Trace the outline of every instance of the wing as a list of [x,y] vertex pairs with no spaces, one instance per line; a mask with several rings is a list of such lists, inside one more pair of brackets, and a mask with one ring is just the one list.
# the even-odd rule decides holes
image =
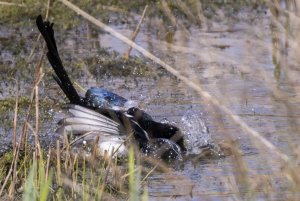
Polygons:
[[149,141],[149,137],[146,131],[135,121],[131,117],[126,115],[121,111],[112,110],[103,108],[91,109],[77,105],[70,104],[66,106],[67,113],[67,117],[63,119],[59,123],[60,127],[58,128],[57,133],[64,134],[69,136],[73,135],[78,136],[88,133],[90,133],[90,137],[104,136],[113,138],[117,136],[124,136],[125,138],[133,134],[134,138],[138,143],[140,147]]
[[119,123],[93,110],[77,105],[70,104],[66,106],[67,113],[67,117],[63,119],[59,122],[60,127],[58,128],[57,132],[61,134],[74,135],[78,135],[83,134],[89,132],[93,132],[98,133],[104,135],[125,135],[124,131]]

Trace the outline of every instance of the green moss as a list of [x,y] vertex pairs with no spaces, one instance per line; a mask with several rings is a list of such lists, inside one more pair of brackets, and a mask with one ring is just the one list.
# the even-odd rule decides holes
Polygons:
[[[13,117],[15,109],[15,98],[7,98],[3,100],[0,100],[0,122],[5,130],[5,131],[9,131],[13,126]],[[46,98],[45,99],[41,99],[39,102],[39,121],[42,122],[47,121],[52,119],[52,115],[51,114],[46,111],[48,111],[54,107],[53,101],[52,101]],[[31,103],[29,98],[27,97],[21,96],[23,97],[19,97],[18,104],[18,121],[19,121],[27,114],[27,110],[29,106]],[[30,112],[30,116],[34,116],[35,115],[35,111],[33,108]]]
[[[15,106],[15,101],[17,101],[13,98],[6,98],[8,99],[0,100],[0,113],[3,113],[8,110],[14,110]],[[25,108],[27,108],[31,103],[30,98],[23,96],[21,97],[19,97],[18,103],[18,107],[22,109]],[[51,107],[53,103],[52,102],[52,101],[45,99],[41,100],[40,100],[39,104],[40,104],[39,106],[44,109],[45,108]]]
[[[133,12],[140,14],[146,5],[149,5],[147,16],[160,16],[168,20],[161,8],[161,4],[157,1],[146,0],[142,1],[118,0],[98,0],[94,1],[84,0],[75,0],[71,2],[90,14],[99,18],[106,22],[109,20],[108,13],[110,12],[102,6],[109,6],[123,10],[128,13]],[[38,1],[32,0],[16,0],[14,3],[23,5],[25,7],[15,6],[0,6],[0,13],[1,23],[11,23],[18,26],[21,24],[28,23],[28,18],[34,20],[37,15],[46,13],[48,0],[42,0]],[[209,18],[214,16],[214,15],[218,9],[224,10],[226,15],[229,16],[234,17],[234,12],[239,10],[245,7],[257,9],[265,4],[263,1],[257,1],[245,0],[241,1],[237,0],[216,0],[212,1],[208,0],[201,1],[204,15]],[[50,10],[50,20],[67,29],[73,27],[79,23],[79,19],[73,11],[69,9],[60,2],[58,1],[51,1]],[[186,19],[187,17],[185,13],[179,5],[174,1],[168,0],[167,3],[173,14],[180,19]],[[196,17],[198,10],[194,5],[194,1],[186,1],[185,4]],[[120,21],[129,16],[123,16],[127,13],[122,13],[123,17],[120,18]]]
[[101,79],[105,77],[109,77],[113,76],[118,77],[132,77],[133,79],[137,77],[145,77],[154,79],[161,74],[166,72],[161,68],[157,68],[157,65],[150,62],[145,61],[145,58],[142,58],[131,56],[127,59],[124,58],[119,54],[115,52],[109,52],[104,49],[99,49],[98,54],[89,55],[85,57],[78,58],[73,55],[69,55],[73,60],[68,59],[68,54],[61,55],[64,62],[64,66],[66,66],[67,70],[71,77],[71,80],[73,80],[84,77],[86,75],[85,71],[87,66],[89,72],[97,79]]
[[11,165],[11,163],[13,160],[13,151],[11,151],[13,150],[9,151],[3,154],[0,158],[0,181],[4,181],[5,178],[8,172]]
[[45,13],[46,6],[45,8],[45,6],[47,1],[43,0],[42,1],[28,0],[17,0],[13,3],[23,5],[21,6],[0,6],[0,12],[1,22],[6,24],[7,23],[13,23],[16,25],[23,21],[27,20],[29,18],[27,17],[32,17],[37,15],[37,12],[41,12]]
[[[34,149],[31,148],[31,146],[27,146],[26,148],[24,147],[20,149],[18,157],[18,161],[17,166],[19,171],[18,172],[18,178],[24,178],[27,173],[27,171],[29,168],[32,162],[32,158],[34,150]],[[0,156],[0,181],[4,181],[8,173],[14,158],[14,154],[12,148],[10,150],[4,153]],[[22,180],[17,179],[17,186],[20,186],[19,182],[22,182]],[[8,185],[5,186],[8,187],[11,181],[11,177],[10,177]]]
[[94,58],[94,57],[86,59],[87,65],[88,66],[90,71],[95,77],[100,78],[104,76],[122,76],[126,77],[130,76],[135,77],[151,77],[155,76],[155,72],[153,71],[151,67],[147,66],[144,61],[139,58],[135,57],[132,57],[127,60],[116,54],[112,53],[111,56],[105,57]]

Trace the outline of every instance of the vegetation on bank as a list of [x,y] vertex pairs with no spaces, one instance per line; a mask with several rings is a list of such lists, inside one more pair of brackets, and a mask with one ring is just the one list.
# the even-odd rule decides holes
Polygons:
[[[93,1],[83,0],[84,1],[74,0],[73,3],[92,15],[100,18],[105,23],[109,23],[109,14],[112,13],[121,14],[117,21],[114,23],[129,23],[133,13],[141,13],[145,6],[149,6],[147,17],[159,17],[163,19],[166,24],[172,23],[171,20],[166,11],[166,6],[178,19],[186,19],[188,23],[202,23],[199,21],[195,21],[190,15],[197,15],[200,9],[202,10],[203,14],[206,18],[213,18],[217,16],[217,13],[221,8],[224,12],[226,17],[234,17],[236,12],[237,12],[244,8],[259,10],[260,9],[266,7],[265,1],[261,0],[254,1],[250,0],[244,0],[240,1],[236,0],[216,0],[212,1],[208,0],[204,0],[200,3],[194,0],[190,0],[185,2],[181,1],[174,1],[170,0],[166,1],[148,0],[141,1],[119,0],[99,0]],[[59,1],[54,1],[42,0],[38,1],[32,0],[15,0],[11,6],[0,6],[0,13],[1,23],[5,24],[10,23],[13,25],[18,26],[23,23],[28,22],[28,19],[35,19],[35,17],[41,13],[46,13],[48,5],[49,5],[51,16],[51,21],[55,21],[55,23],[66,28],[69,28],[78,24],[79,18],[73,14],[71,10],[66,9]]]

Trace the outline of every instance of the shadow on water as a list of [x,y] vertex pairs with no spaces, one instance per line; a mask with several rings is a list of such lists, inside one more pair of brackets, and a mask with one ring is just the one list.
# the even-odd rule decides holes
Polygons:
[[[189,24],[189,20],[181,19],[174,22],[171,14],[160,15],[169,11],[164,4],[158,16],[150,16],[142,25],[141,30],[136,39],[136,43],[148,50],[192,80],[198,83],[257,131],[287,155],[292,156],[299,140],[299,120],[300,116],[299,101],[299,63],[296,25],[299,24],[299,20],[295,22],[296,4],[282,2],[280,5],[265,5],[255,10],[247,8],[238,9],[203,5],[204,12],[199,21],[191,16],[182,6],[174,10],[195,21]],[[265,151],[259,150],[242,129],[232,123],[228,116],[204,100],[173,76],[134,50],[129,60],[125,61],[122,56],[126,53],[128,46],[106,33],[102,32],[80,18],[79,24],[68,30],[61,31],[57,26],[57,35],[59,47],[64,62],[73,79],[85,89],[94,86],[104,87],[132,100],[137,100],[143,109],[148,112],[158,121],[168,121],[180,126],[187,136],[187,142],[190,153],[197,154],[199,147],[208,142],[213,142],[230,149],[233,141],[239,150],[244,165],[251,171],[240,173],[235,166],[240,164],[234,160],[234,156],[209,160],[189,160],[179,164],[173,164],[175,171],[167,173],[154,172],[147,180],[149,190],[150,200],[211,200],[244,199],[252,192],[259,201],[268,198],[276,200],[284,199],[289,193],[288,182],[281,173],[281,164],[275,160],[265,160],[269,157]],[[29,62],[27,58],[38,34],[33,22],[28,25],[18,28],[0,24],[0,36],[1,46],[0,53],[1,89],[0,93],[1,141],[1,149],[11,141],[15,94],[17,86],[24,105],[20,104],[19,122],[24,116],[33,80],[31,75],[38,56],[34,56]],[[49,64],[45,61],[44,66],[45,76],[40,88],[41,121],[40,130],[42,142],[46,145],[53,143],[60,137],[55,134],[56,123],[62,116],[60,106],[67,102],[50,76]],[[127,37],[131,36],[139,16],[128,11],[131,18],[121,20],[122,13],[107,14],[109,25]],[[269,195],[264,194],[269,182],[274,191]],[[247,181],[241,181],[238,174],[249,176]],[[14,84],[16,79],[20,85]]]

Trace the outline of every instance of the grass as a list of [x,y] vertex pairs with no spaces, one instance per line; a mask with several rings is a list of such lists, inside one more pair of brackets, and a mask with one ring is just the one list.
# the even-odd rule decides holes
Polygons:
[[[196,92],[195,97],[201,96],[205,105],[210,105],[207,109],[213,117],[213,121],[225,142],[221,144],[222,149],[229,149],[230,156],[224,160],[231,160],[230,169],[218,179],[226,186],[228,197],[232,196],[235,200],[254,200],[260,198],[271,200],[299,200],[300,179],[299,162],[300,157],[298,141],[293,141],[299,131],[298,127],[297,106],[295,106],[299,101],[298,73],[295,69],[299,61],[293,57],[293,52],[298,52],[297,32],[293,23],[299,23],[297,9],[298,1],[286,1],[286,9],[272,1],[231,1],[227,4],[211,3],[201,1],[202,5],[197,1],[164,1],[152,3],[146,1],[142,3],[130,1],[124,9],[120,9],[123,4],[116,0],[114,4],[107,1],[100,1],[99,8],[106,6],[113,10],[118,12],[120,16],[127,15],[140,11],[149,3],[148,18],[145,23],[151,23],[150,17],[161,16],[165,23],[162,27],[171,25],[188,34],[191,24],[201,26],[201,30],[211,31],[210,24],[214,17],[218,19],[223,17],[228,19],[229,15],[242,10],[245,6],[265,8],[271,14],[271,57],[275,67],[273,75],[256,65],[254,59],[250,63],[255,67],[244,65],[243,61],[233,61],[228,58],[222,58],[222,63],[228,63],[239,66],[235,70],[241,71],[245,83],[249,77],[256,79],[260,83],[262,88],[266,86],[271,92],[272,96],[280,106],[285,108],[287,114],[280,114],[287,122],[287,127],[289,152],[270,142],[270,138],[263,132],[256,131],[264,126],[253,128],[247,122],[252,123],[246,115],[236,115],[231,106],[241,100],[245,100],[246,104],[254,104],[253,98],[243,94],[237,100],[224,93],[231,91],[226,88],[231,86],[223,82],[219,85],[222,96],[214,95],[203,88],[202,80],[197,78],[188,67],[188,59],[185,63],[185,67],[174,67],[157,58],[146,50],[142,49],[143,55],[162,66],[176,78],[185,84],[184,90],[191,88]],[[134,148],[130,146],[128,161],[119,161],[115,158],[107,157],[99,158],[92,154],[87,157],[85,153],[74,154],[69,146],[69,142],[65,139],[57,142],[55,147],[42,146],[39,138],[41,134],[41,111],[46,103],[41,100],[39,90],[42,85],[43,75],[42,67],[44,59],[43,53],[37,60],[32,81],[32,91],[29,97],[25,98],[16,92],[16,98],[11,98],[1,102],[0,111],[4,113],[7,107],[14,112],[14,120],[7,126],[13,128],[14,138],[12,149],[1,156],[0,165],[0,173],[1,199],[46,200],[149,200],[149,193],[146,181],[148,176],[158,171],[170,173],[175,171],[163,162],[148,158],[142,158]],[[143,60],[136,58],[126,61],[119,56],[112,56],[107,53],[107,58],[101,61],[107,68],[101,70],[100,75],[107,72],[111,72],[111,76],[130,76],[133,72],[129,65],[139,66],[137,74],[153,79],[152,75],[157,71],[144,66]],[[46,2],[22,1],[26,9],[11,5],[9,9],[3,6],[0,11],[3,22],[11,22],[21,20],[24,13],[30,17],[35,17],[37,8],[47,11]],[[256,167],[252,166],[232,131],[224,119],[235,123],[234,130],[246,135],[258,151],[257,157],[264,159],[261,165],[268,165],[267,174]],[[50,10],[50,17],[54,19],[61,18],[60,24],[66,28],[75,26],[79,17],[59,2],[52,2]],[[184,46],[169,44],[168,51],[205,57],[204,63],[208,63],[211,69],[216,66],[210,61],[218,61],[216,52],[198,53],[196,48],[189,48]],[[90,3],[84,1],[80,2],[74,1],[80,8],[93,15],[97,10],[92,11]],[[220,55],[234,44],[215,44],[211,46],[216,48]],[[93,66],[97,62],[92,59],[86,61],[92,74],[97,74],[97,65]],[[195,196],[204,197],[208,195],[219,197],[227,196],[221,192],[216,193],[204,192]],[[260,121],[267,121],[270,116],[250,114],[250,118],[261,118]],[[280,88],[287,85],[294,92],[294,96],[289,96],[286,91]],[[188,182],[193,183],[188,176],[181,175],[180,183]],[[119,66],[128,65],[128,69],[123,71],[117,68],[110,70],[113,66]],[[24,119],[16,118],[20,113],[20,107],[25,109]],[[166,31],[167,38],[163,43],[174,42],[169,37],[170,32]],[[261,41],[256,49],[269,47]],[[28,143],[28,138],[32,135],[34,139],[32,144]],[[7,72],[8,67],[4,65],[4,70],[1,66],[1,72]],[[13,75],[17,75],[17,69],[8,72]],[[103,19],[107,19],[108,14],[103,13]],[[192,198],[194,192],[192,188],[189,194]],[[194,164],[198,164],[199,160],[191,160]],[[24,59],[17,66],[28,60]],[[34,5],[31,9],[26,5]],[[267,96],[264,101],[270,101]],[[157,13],[153,12],[157,6]],[[180,39],[184,43],[184,36]],[[138,44],[133,47],[139,49]],[[178,192],[171,196],[176,197]],[[228,66],[224,65],[222,70]]]

